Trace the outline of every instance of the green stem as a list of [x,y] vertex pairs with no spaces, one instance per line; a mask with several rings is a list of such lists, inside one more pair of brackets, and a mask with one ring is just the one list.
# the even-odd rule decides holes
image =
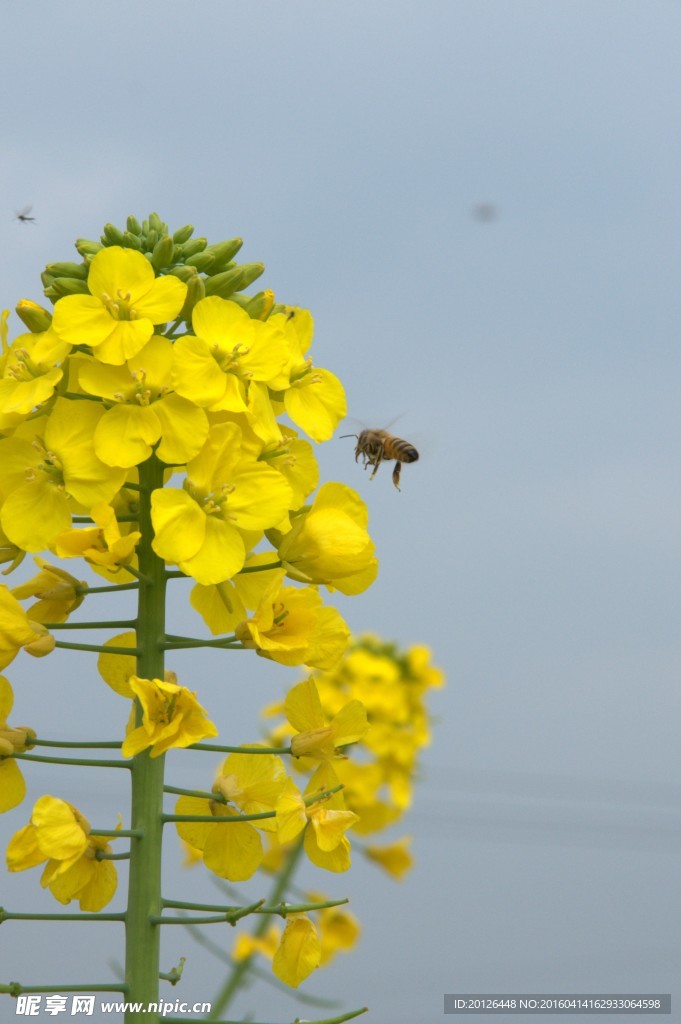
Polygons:
[[[242,747],[213,744],[200,742],[191,745],[189,749],[216,752],[257,754],[278,754],[276,755],[290,754],[290,747],[265,747],[255,746],[246,748]],[[173,790],[166,790],[170,792]]]
[[80,913],[62,914],[56,913],[52,914],[46,913],[42,914],[38,913],[17,913],[6,911],[4,908],[0,910],[0,923],[13,920],[69,921],[90,921],[125,922],[125,913]]
[[51,623],[43,623],[44,627],[50,631],[62,629],[99,629],[122,628],[134,628],[137,624],[137,620],[103,620],[99,621],[73,622]]
[[[164,757],[151,758],[147,750],[134,757],[132,763],[132,802],[131,821],[133,828],[141,830],[142,837],[131,842],[126,933],[126,981],[129,1001],[143,1003],[158,1002],[160,959],[160,929],[151,919],[161,914],[162,803],[163,799]],[[165,564],[152,550],[151,496],[153,491],[163,487],[163,464],[153,456],[139,466],[140,494],[139,520],[142,536],[138,545],[139,573],[138,627],[137,674],[146,679],[164,679],[164,656],[160,644],[165,632]],[[136,1010],[127,1010],[125,1024],[148,1024],[148,1015]],[[136,701],[136,721],[139,726],[142,720],[142,708]]]
[[240,570],[239,575],[242,574],[266,571],[279,568],[282,566],[282,562],[279,560],[272,563],[262,565],[246,566]]
[[93,767],[116,768],[124,768],[129,770],[132,766],[130,761],[116,760],[82,759],[52,757],[41,755],[15,753],[7,756],[12,757],[18,760],[57,764],[71,765]]
[[[254,958],[254,953],[235,964],[229,979],[212,1003],[212,1008],[208,1019],[214,1021],[218,1020],[220,1015],[228,1005],[244,981]],[[303,850],[304,830],[289,855],[288,860],[276,881],[271,893],[269,902],[275,904],[281,902],[291,879],[294,873]],[[269,922],[269,915],[263,915],[251,934],[256,938],[262,937],[267,929]]]
[[242,644],[231,640],[223,640],[209,641],[188,639],[180,642],[170,641],[165,641],[160,644],[161,648],[165,650],[173,650],[201,648],[236,649],[234,650],[244,649]]
[[129,648],[107,645],[98,645],[74,643],[63,641],[55,641],[55,648],[85,651],[89,651],[99,653],[105,652],[111,654],[121,654],[131,656],[137,656],[141,653],[139,648]]
[[139,582],[130,582],[126,583],[92,587],[86,586],[75,586],[76,594],[81,595],[104,593],[115,592],[135,589],[139,588]]
[[119,992],[124,993],[128,990],[125,985],[118,985],[109,983],[103,984],[96,983],[92,984],[58,985],[37,986],[31,985],[23,985],[17,982],[11,982],[7,984],[0,984],[0,994],[7,994],[16,997],[22,994],[51,993],[65,992],[69,993],[76,992],[92,993],[97,992]]
[[50,740],[39,737],[35,737],[30,740],[31,746],[42,746],[54,748],[76,748],[99,749],[120,749],[122,741],[62,741]]

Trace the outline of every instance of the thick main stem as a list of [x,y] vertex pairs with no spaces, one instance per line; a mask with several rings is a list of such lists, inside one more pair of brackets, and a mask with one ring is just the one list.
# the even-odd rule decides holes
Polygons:
[[[141,837],[131,842],[126,937],[126,980],[128,1001],[145,1003],[158,1002],[160,947],[160,927],[151,920],[161,914],[162,803],[163,799],[164,757],[151,758],[146,750],[133,758],[131,828],[141,830]],[[139,589],[137,629],[137,675],[149,679],[164,677],[164,654],[161,644],[165,631],[165,563],[152,551],[151,495],[154,490],[163,486],[163,465],[153,456],[140,466],[139,519],[142,536],[137,548],[141,578]],[[128,1010],[125,1017],[126,1024],[150,1024],[149,1014]],[[137,703],[137,724],[141,723],[142,710]]]

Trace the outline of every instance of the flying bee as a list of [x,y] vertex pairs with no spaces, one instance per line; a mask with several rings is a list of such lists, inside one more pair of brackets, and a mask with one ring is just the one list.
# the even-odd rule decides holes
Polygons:
[[29,215],[33,207],[29,205],[16,213],[16,219],[23,223],[35,223],[35,217]]
[[374,477],[382,461],[395,460],[392,478],[395,487],[400,490],[399,484],[402,463],[411,463],[419,460],[419,454],[416,448],[409,442],[392,435],[388,431],[379,429],[364,429],[357,435],[340,435],[344,437],[355,437],[357,441],[355,452],[355,462],[362,455],[364,468],[372,465],[373,469],[370,479]]

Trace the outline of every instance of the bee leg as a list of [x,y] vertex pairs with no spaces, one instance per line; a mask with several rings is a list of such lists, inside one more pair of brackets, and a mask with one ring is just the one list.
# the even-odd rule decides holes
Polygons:
[[393,482],[395,487],[400,491],[399,483],[400,479],[401,467],[401,462],[397,461],[393,470],[392,477]]
[[[369,480],[373,480],[377,472],[381,461],[379,457],[373,464],[374,468],[372,473]],[[372,464],[371,462],[368,464]]]

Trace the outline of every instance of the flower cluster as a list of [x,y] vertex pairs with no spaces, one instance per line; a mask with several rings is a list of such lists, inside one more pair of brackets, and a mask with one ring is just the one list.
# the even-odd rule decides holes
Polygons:
[[[100,830],[63,798],[44,794],[6,850],[10,872],[44,865],[41,882],[61,904],[77,900],[82,911],[98,912],[113,899],[118,881],[112,860],[129,858],[130,904],[126,920],[127,964],[153,966],[148,925],[161,919],[161,826],[171,819],[192,855],[220,878],[234,884],[275,869],[304,854],[315,867],[338,874],[351,866],[351,833],[364,838],[395,822],[408,807],[420,749],[430,737],[425,692],[442,681],[424,648],[402,652],[366,638],[351,644],[350,630],[327,596],[362,594],[376,579],[378,566],[363,500],[342,482],[321,482],[313,445],[330,439],[346,411],[345,391],[336,376],[312,362],[313,320],[307,309],[277,303],[271,290],[248,296],[244,291],[264,270],[260,263],[236,264],[240,238],[209,245],[188,226],[171,233],[155,213],[141,224],[131,216],[124,232],[107,224],[100,241],[77,240],[80,262],[49,263],[41,277],[53,311],[24,298],[15,307],[22,326],[10,342],[7,311],[0,318],[0,559],[6,576],[32,555],[38,572],[12,588],[0,584],[0,671],[23,650],[38,658],[64,647],[99,653],[99,675],[130,708],[124,738],[116,746],[115,767],[132,768],[132,828]],[[268,716],[282,712],[286,720],[270,730],[265,746],[222,747],[204,743],[220,733],[193,688],[182,685],[164,663],[167,653],[198,648],[250,650],[284,666],[305,666],[310,672]],[[357,940],[359,925],[337,902],[313,895],[298,908],[284,907],[285,927],[240,937],[234,956],[237,963],[266,952],[278,977],[292,987]],[[17,806],[27,793],[19,763],[46,758],[29,752],[36,745],[69,746],[7,721],[15,700],[9,681],[0,675],[0,814]],[[227,753],[214,776],[190,791],[164,785],[164,754],[194,745]],[[166,586],[178,577],[192,580],[190,603],[201,624],[202,638],[170,633],[166,621]],[[121,620],[72,621],[101,592],[137,592],[137,617]],[[388,847],[362,845],[363,853],[399,878],[411,863],[405,839]],[[59,629],[106,629],[108,638],[95,644],[61,641]],[[112,854],[106,836],[133,840],[128,853]],[[180,794],[172,815],[161,809],[165,792]],[[80,565],[75,576],[57,561]],[[126,975],[128,998],[139,996]],[[156,974],[140,987],[148,995]]]

